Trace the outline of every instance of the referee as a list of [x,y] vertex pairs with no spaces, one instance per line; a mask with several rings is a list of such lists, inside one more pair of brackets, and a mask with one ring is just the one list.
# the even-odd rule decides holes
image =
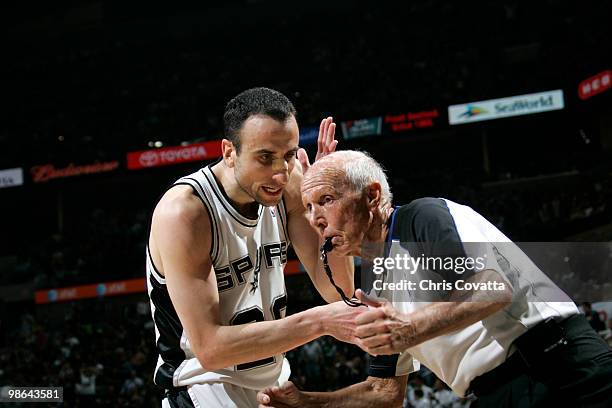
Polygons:
[[[306,175],[302,187],[302,198],[307,208],[310,223],[324,238],[333,240],[335,254],[360,256],[378,266],[384,265],[384,272],[373,269],[377,299],[358,291],[357,296],[370,309],[356,318],[361,347],[374,356],[366,382],[330,393],[308,393],[297,390],[292,384],[265,390],[258,397],[263,406],[335,406],[401,406],[407,370],[418,370],[420,362],[429,368],[459,396],[477,395],[479,407],[524,407],[547,406],[612,407],[612,350],[592,329],[570,298],[545,276],[529,258],[499,230],[471,208],[440,198],[423,198],[394,209],[386,177],[380,165],[363,152],[344,151],[334,153],[316,162]],[[406,268],[405,255],[421,263],[418,270]],[[447,268],[435,259],[442,259],[452,266]],[[427,290],[432,285],[443,290]],[[428,282],[423,290],[419,282]]]

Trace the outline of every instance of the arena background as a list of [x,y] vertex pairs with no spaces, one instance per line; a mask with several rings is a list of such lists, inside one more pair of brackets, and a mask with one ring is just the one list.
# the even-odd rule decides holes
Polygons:
[[[157,199],[174,179],[216,159],[224,104],[239,91],[255,86],[268,86],[288,94],[297,107],[303,145],[313,156],[312,131],[322,117],[334,115],[341,148],[365,149],[386,166],[397,203],[423,196],[441,196],[472,206],[517,241],[610,241],[612,237],[612,84],[611,7],[608,1],[514,0],[460,2],[432,0],[402,2],[318,1],[292,3],[270,0],[232,0],[178,6],[167,3],[103,1],[21,2],[2,6],[3,61],[0,66],[4,104],[0,136],[0,386],[64,386],[65,407],[92,406],[159,407],[161,392],[151,383],[155,359],[153,327],[144,286],[144,253],[149,217]],[[361,351],[326,337],[286,354],[292,363],[293,379],[303,390],[335,390],[365,378],[366,357]],[[555,90],[563,91],[563,107],[546,112],[450,126],[448,106]],[[295,260],[287,267],[288,313],[294,313],[322,302]],[[434,398],[445,393],[426,368],[411,377],[405,406],[448,406]],[[610,337],[610,303],[594,305],[604,325],[601,335]],[[453,401],[454,406],[469,406],[471,401]]]

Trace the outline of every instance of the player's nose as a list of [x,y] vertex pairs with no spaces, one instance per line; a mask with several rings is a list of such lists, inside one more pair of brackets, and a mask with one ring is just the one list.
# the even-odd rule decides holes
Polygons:
[[285,160],[276,160],[273,167],[274,174],[273,178],[275,182],[281,185],[285,185],[288,181],[289,177],[289,163]]
[[272,178],[277,185],[282,186],[284,187],[288,182],[289,177],[289,173],[286,171],[279,171],[274,174]]

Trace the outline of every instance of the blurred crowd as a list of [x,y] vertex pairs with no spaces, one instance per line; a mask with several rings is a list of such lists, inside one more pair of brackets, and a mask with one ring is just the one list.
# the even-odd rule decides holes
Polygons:
[[49,306],[47,311],[41,307],[12,316],[4,313],[0,318],[0,389],[4,386],[52,386],[63,387],[65,407],[123,407],[158,406],[162,393],[152,384],[152,374],[156,360],[153,325],[148,305],[142,296],[124,300],[93,300]]
[[12,284],[34,281],[36,288],[51,288],[125,279],[144,276],[144,253],[147,236],[148,214],[145,210],[121,213],[100,208],[95,208],[80,214],[78,222],[79,226],[78,230],[55,233],[49,236],[32,237],[27,244],[22,246],[14,257],[15,265],[11,268],[6,268],[6,275],[2,276],[4,284]]
[[[64,388],[64,407],[158,407],[164,392],[151,382],[156,361],[155,336],[148,300],[143,294],[119,298],[105,298],[37,307],[21,304],[21,310],[9,312],[7,306],[0,303],[0,393],[3,386],[60,386]],[[332,391],[364,380],[367,375],[368,356],[357,347],[340,342],[330,337],[322,337],[285,354],[292,367],[291,380],[301,389],[309,391]],[[420,371],[410,375],[404,403],[405,408],[460,408],[470,406],[474,398],[459,398],[425,366]],[[323,301],[305,276],[287,278],[288,313],[293,313],[319,304]],[[608,319],[605,312],[592,309],[590,303],[582,304],[582,310],[593,327],[612,345],[612,318]]]

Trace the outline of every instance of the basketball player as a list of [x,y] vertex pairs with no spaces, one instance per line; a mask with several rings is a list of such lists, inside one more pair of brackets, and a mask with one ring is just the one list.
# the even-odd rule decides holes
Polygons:
[[[352,308],[339,301],[284,318],[287,301],[283,272],[288,248],[291,244],[325,301],[331,302],[341,299],[324,274],[319,255],[320,240],[305,218],[300,193],[302,174],[310,166],[305,151],[298,149],[298,128],[292,103],[281,93],[265,88],[245,90],[229,102],[224,113],[225,138],[222,142],[222,157],[219,161],[180,179],[164,194],[154,211],[147,251],[147,280],[156,332],[156,342],[159,356],[154,378],[156,384],[166,389],[162,407],[257,407],[256,394],[258,390],[283,383],[291,373],[283,353],[323,335],[330,335],[347,342],[355,342],[353,320],[366,308]],[[335,281],[349,295],[354,291],[352,258],[330,257]],[[335,126],[331,117],[321,121],[317,158],[334,151],[337,143],[334,139]]]

